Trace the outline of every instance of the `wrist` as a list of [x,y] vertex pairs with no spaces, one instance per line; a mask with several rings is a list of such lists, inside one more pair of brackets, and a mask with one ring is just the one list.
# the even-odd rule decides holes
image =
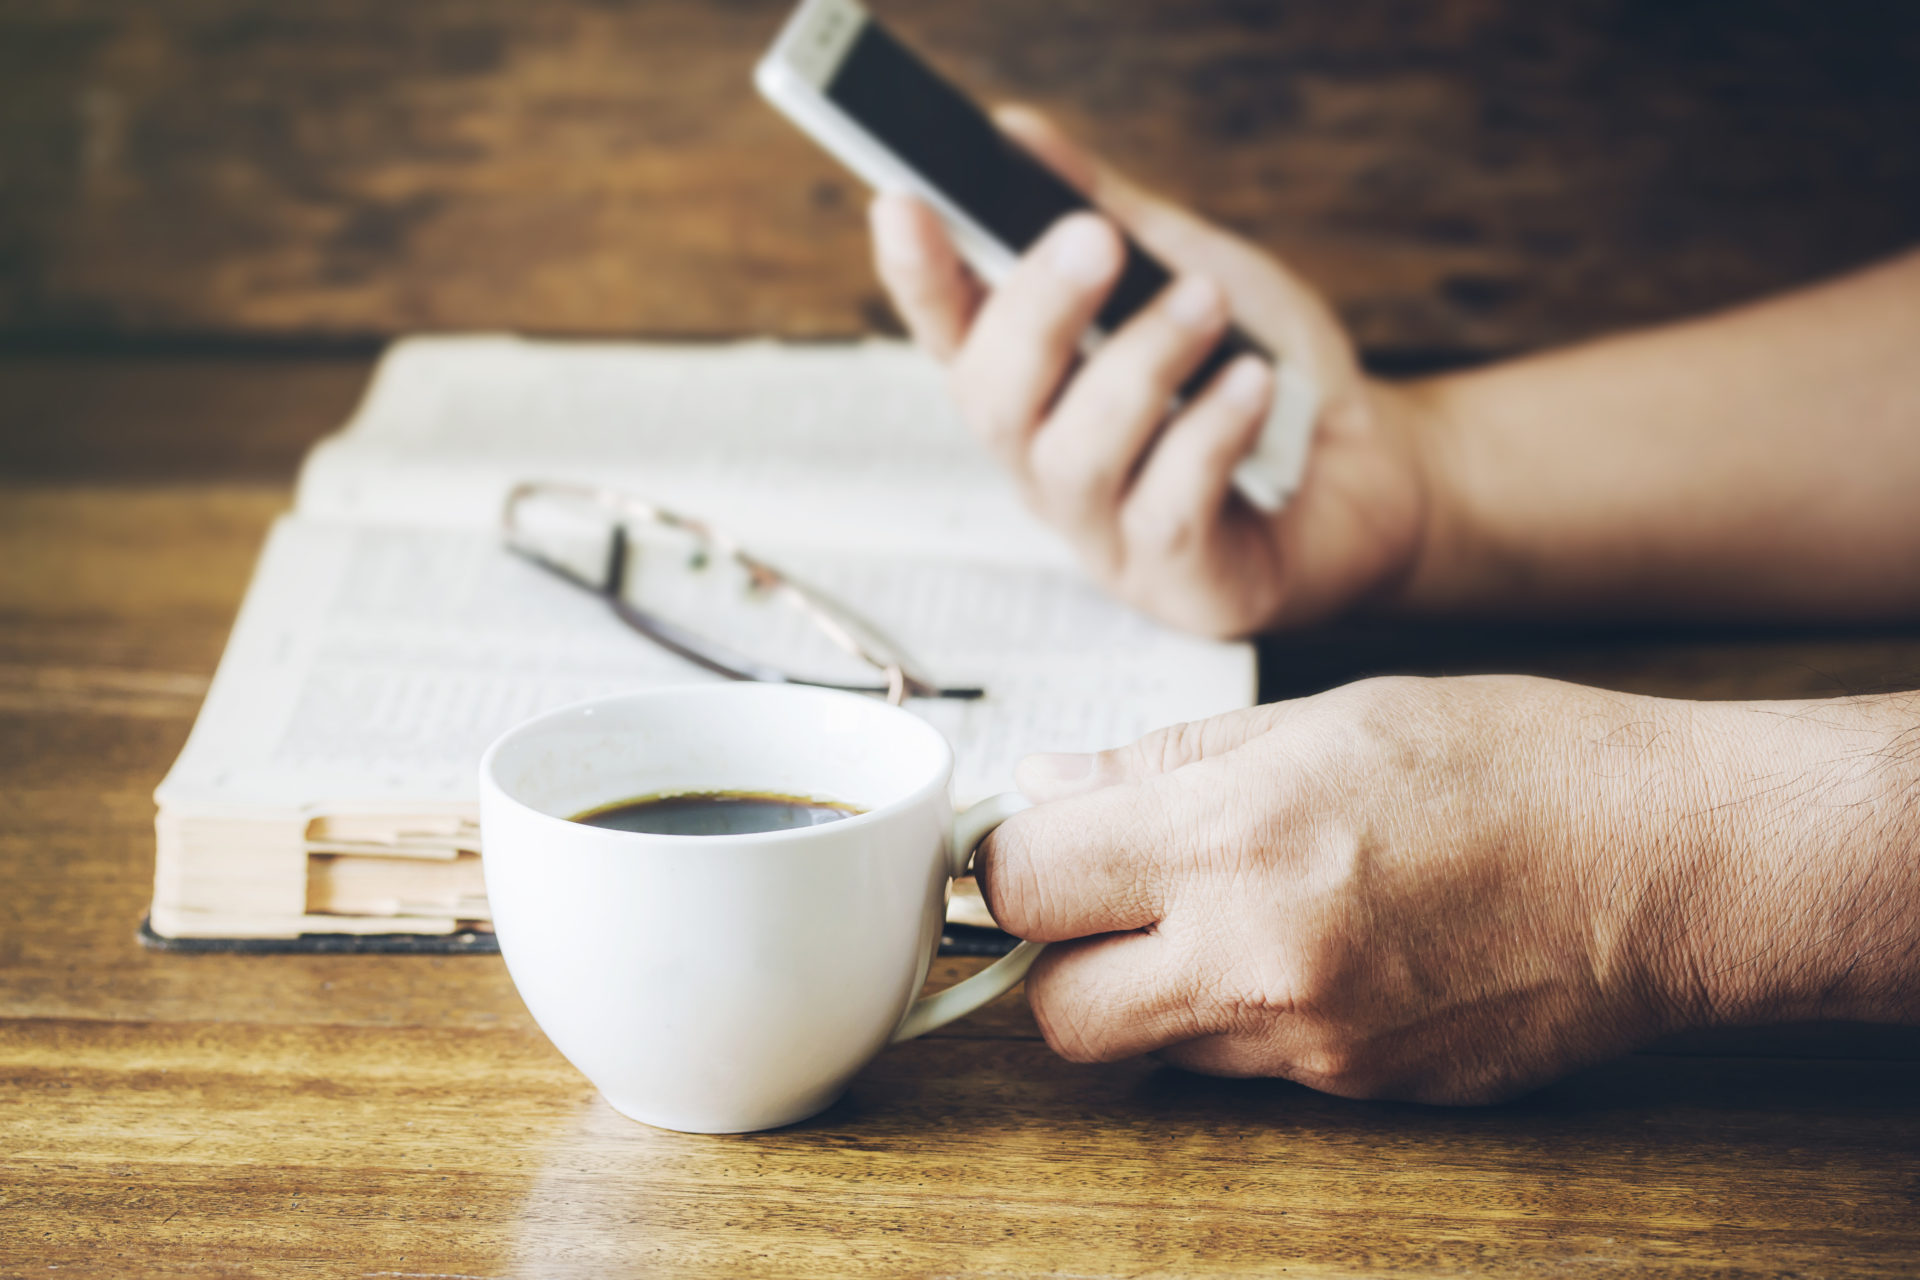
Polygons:
[[1658,988],[1682,1025],[1746,1025],[1815,1020],[1920,1020],[1920,762],[1902,747],[1920,727],[1920,698],[1907,696],[1812,703],[1665,704],[1688,725],[1665,750],[1673,777],[1664,814],[1642,813],[1641,839],[1656,889],[1646,899],[1635,934]]
[[1421,499],[1414,549],[1386,604],[1393,611],[1431,616],[1459,612],[1488,602],[1487,578],[1494,559],[1486,532],[1474,515],[1470,496],[1467,436],[1452,393],[1453,378],[1439,377],[1405,382],[1372,384],[1382,417],[1392,422],[1403,440]]

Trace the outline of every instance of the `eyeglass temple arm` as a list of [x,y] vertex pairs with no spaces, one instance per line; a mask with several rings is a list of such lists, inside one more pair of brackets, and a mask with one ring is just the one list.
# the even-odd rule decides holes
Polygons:
[[[608,596],[608,603],[621,620],[667,649],[709,671],[733,679],[786,684],[872,694],[888,693],[885,685],[850,684],[802,679],[733,652],[634,606],[618,596]],[[983,687],[936,687],[909,676],[905,677],[906,693],[912,697],[973,700],[985,697]]]

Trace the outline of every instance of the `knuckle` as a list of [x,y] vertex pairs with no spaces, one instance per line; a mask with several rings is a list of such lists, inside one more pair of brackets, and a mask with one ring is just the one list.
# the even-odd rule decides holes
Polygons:
[[1211,479],[1232,471],[1256,446],[1264,421],[1264,413],[1234,409],[1230,416],[1188,424],[1197,438],[1187,441],[1183,446],[1190,456],[1188,470],[1194,475]]
[[1296,1078],[1324,1091],[1348,1095],[1367,1092],[1365,1076],[1369,1068],[1369,1054],[1357,1038],[1334,1030],[1322,1030],[1295,1056],[1294,1064]]
[[1205,721],[1188,721],[1165,726],[1149,733],[1122,751],[1130,753],[1138,771],[1150,774],[1168,773],[1205,756]]
[[1313,894],[1314,900],[1305,903],[1300,926],[1289,930],[1285,943],[1260,962],[1224,975],[1227,985],[1223,1002],[1231,1011],[1229,1022],[1234,1029],[1251,1030],[1280,1018],[1321,1024],[1362,1006],[1370,993],[1367,988],[1365,935],[1336,921],[1332,924],[1307,923],[1321,914],[1343,917],[1352,914],[1338,899],[1342,896],[1338,887]]
[[1385,719],[1408,709],[1431,682],[1426,678],[1407,676],[1375,676],[1356,681],[1341,688],[1336,693],[1358,713],[1377,719]]
[[1122,512],[1122,528],[1130,549],[1136,554],[1152,556],[1161,560],[1179,560],[1190,557],[1204,540],[1205,530],[1196,511],[1189,508],[1157,504],[1131,503]]
[[1076,1063],[1097,1063],[1111,1058],[1107,1040],[1099,1028],[1096,1011],[1047,980],[1045,972],[1028,978],[1029,1006],[1047,1044],[1060,1057]]
[[1118,358],[1104,363],[1091,409],[1102,424],[1118,419],[1131,419],[1162,415],[1169,405],[1176,382],[1161,344],[1139,353],[1121,351],[1114,353]]
[[1396,676],[1365,679],[1335,691],[1328,708],[1336,713],[1332,742],[1338,742],[1347,753],[1376,767],[1412,774],[1422,770],[1430,753],[1438,749],[1432,679]]
[[1020,937],[1030,936],[1039,929],[1046,914],[1043,884],[1037,872],[1037,863],[1016,833],[1007,830],[1015,818],[988,837],[976,854],[975,871],[982,897],[995,921],[1008,932]]
[[1057,432],[1043,431],[1034,444],[1029,461],[1035,487],[1048,509],[1062,517],[1076,520],[1094,506],[1098,495],[1113,485],[1109,468],[1098,456],[1088,456]]
[[948,379],[950,394],[958,408],[962,419],[987,446],[1004,457],[1014,453],[1026,432],[1026,425],[1017,409],[999,389],[999,383],[980,368],[980,357],[968,346],[950,365]]

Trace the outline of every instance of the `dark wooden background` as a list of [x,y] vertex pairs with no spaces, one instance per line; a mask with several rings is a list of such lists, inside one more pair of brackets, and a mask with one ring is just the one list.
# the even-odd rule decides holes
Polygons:
[[[0,0],[0,341],[17,348],[368,347],[388,334],[426,328],[649,335],[846,335],[891,324],[866,266],[859,188],[751,94],[748,69],[787,5],[777,0]],[[1375,360],[1388,367],[1518,350],[1722,304],[1859,263],[1920,239],[1920,4],[1872,0],[875,0],[875,8],[979,96],[1040,103],[1131,170],[1286,254],[1330,292]]]

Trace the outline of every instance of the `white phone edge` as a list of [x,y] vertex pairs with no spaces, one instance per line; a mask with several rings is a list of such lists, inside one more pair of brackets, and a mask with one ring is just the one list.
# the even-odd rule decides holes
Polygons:
[[[830,100],[823,90],[869,16],[858,0],[802,0],[754,71],[754,84],[766,100],[873,189],[910,193],[931,206],[950,230],[957,251],[988,284],[998,284],[1011,269],[1018,256]],[[1235,488],[1251,505],[1266,513],[1278,512],[1300,486],[1322,400],[1315,382],[1285,361],[1276,361],[1274,399],[1259,438],[1234,471]],[[1104,336],[1095,330],[1084,345],[1091,350]]]

